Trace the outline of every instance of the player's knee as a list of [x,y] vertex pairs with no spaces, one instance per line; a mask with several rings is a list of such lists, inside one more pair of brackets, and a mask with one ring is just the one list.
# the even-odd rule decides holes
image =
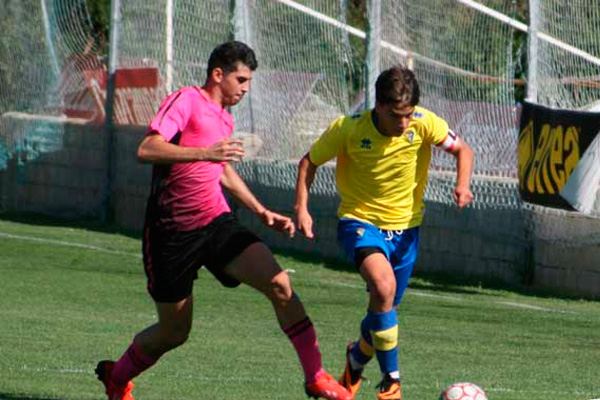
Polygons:
[[171,326],[163,330],[162,335],[162,339],[163,343],[168,349],[172,349],[180,346],[184,344],[187,340],[191,329],[187,326]]
[[291,280],[286,272],[282,271],[282,272],[276,275],[271,279],[268,290],[267,296],[273,301],[280,303],[286,303],[292,300],[294,296],[293,290],[291,284]]
[[372,287],[370,289],[371,299],[375,304],[387,307],[393,304],[396,289],[396,285],[394,281],[390,280],[381,280],[373,283]]
[[189,336],[189,331],[185,331],[181,330],[183,331],[176,331],[169,339],[169,345],[173,348],[178,347],[184,344],[187,340]]

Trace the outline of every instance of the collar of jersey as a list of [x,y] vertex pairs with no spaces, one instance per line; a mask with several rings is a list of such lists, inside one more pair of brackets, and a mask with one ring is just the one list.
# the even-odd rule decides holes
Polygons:
[[226,121],[229,125],[233,126],[233,118],[226,108],[222,107],[205,94],[200,87],[194,85],[194,88],[204,100],[210,110],[219,116]]

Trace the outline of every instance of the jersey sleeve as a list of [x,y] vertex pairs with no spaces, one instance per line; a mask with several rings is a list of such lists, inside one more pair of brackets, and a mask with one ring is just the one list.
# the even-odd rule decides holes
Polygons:
[[425,134],[425,141],[430,144],[438,146],[443,144],[443,143],[447,137],[451,132],[447,123],[445,120],[432,113],[431,112],[428,119],[427,128]]
[[190,117],[192,108],[191,104],[190,95],[185,91],[178,91],[166,98],[163,102],[157,114],[149,125],[148,133],[157,133],[164,137],[166,141],[170,141],[177,133],[182,131],[187,124]]
[[346,116],[341,116],[332,122],[330,125],[312,146],[309,153],[310,161],[316,165],[321,165],[334,158],[343,150],[345,136],[342,127]]
[[445,120],[430,112],[427,117],[425,126],[427,127],[425,131],[425,141],[428,143],[439,147],[446,151],[451,152],[456,148],[460,140],[457,134],[452,131]]

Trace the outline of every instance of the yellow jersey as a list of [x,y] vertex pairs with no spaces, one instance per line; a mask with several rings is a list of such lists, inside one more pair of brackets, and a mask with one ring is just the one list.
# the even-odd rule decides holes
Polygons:
[[373,122],[371,110],[352,116],[342,116],[335,120],[312,146],[309,153],[310,161],[317,165],[321,165],[337,156],[336,181],[341,201],[338,211],[338,217],[355,219],[370,223],[382,229],[393,230],[407,229],[421,224],[424,210],[423,197],[431,154],[431,145],[441,144],[446,138],[449,132],[448,123],[432,112],[421,107],[416,107],[409,125],[401,136],[391,137],[382,135],[376,128]]

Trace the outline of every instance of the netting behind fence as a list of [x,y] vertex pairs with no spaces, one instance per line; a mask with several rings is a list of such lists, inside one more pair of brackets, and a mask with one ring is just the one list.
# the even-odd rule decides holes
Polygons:
[[[568,109],[600,109],[600,8],[597,2],[588,0],[577,0],[566,2],[559,0],[541,0],[539,14],[539,32],[546,35],[538,38],[537,103],[547,106]],[[548,40],[548,37],[560,41],[562,46]],[[575,53],[572,48],[580,51]]]
[[[539,10],[530,10],[539,21],[537,46],[535,75],[537,82],[535,89],[537,103],[551,107],[572,110],[600,111],[600,9],[597,2],[592,0],[578,0],[567,2],[556,0],[539,0]],[[581,248],[600,245],[600,221],[577,213],[558,210],[526,204],[529,228],[533,238],[560,247]],[[591,216],[600,217],[600,191],[597,191],[595,204]],[[600,155],[596,155],[596,160],[600,160]]]
[[0,169],[4,168],[9,159],[17,157],[19,162],[33,159],[41,154],[58,149],[62,146],[64,130],[59,122],[66,117],[92,118],[103,105],[101,101],[96,101],[86,89],[83,71],[103,67],[99,51],[100,46],[94,33],[84,0],[58,1],[26,1],[8,1],[3,8],[0,17],[2,29],[0,84]]
[[[263,151],[258,155],[276,159],[298,159],[307,151],[310,144],[321,133],[331,120],[347,111],[349,102],[346,84],[350,52],[345,32],[327,23],[322,19],[313,17],[276,1],[259,0],[250,2],[250,23],[248,29],[249,38],[256,50],[260,65],[253,83],[249,107],[239,113],[238,128],[242,131],[252,131],[263,139]],[[306,5],[320,14],[341,21],[343,14],[339,2],[308,1]]]
[[[407,50],[409,55],[403,56],[397,51],[384,48],[382,56],[382,68],[388,67],[399,62],[412,66],[420,82],[423,105],[433,110],[448,121],[452,129],[469,143],[477,155],[475,175],[516,178],[517,108],[514,101],[514,63],[512,52],[514,31],[512,27],[478,11],[452,0],[404,1],[385,1],[383,12],[383,39],[396,47]],[[475,206],[490,207],[518,206],[519,198],[514,188],[499,186],[502,190],[485,189],[486,196],[475,200]],[[454,157],[436,149],[431,168],[436,171],[453,171],[456,167]],[[428,187],[427,198],[434,201],[451,202],[451,187],[433,182]],[[494,1],[487,4],[509,17],[514,17],[515,7],[512,2]],[[494,181],[484,180],[480,186],[495,185]]]

